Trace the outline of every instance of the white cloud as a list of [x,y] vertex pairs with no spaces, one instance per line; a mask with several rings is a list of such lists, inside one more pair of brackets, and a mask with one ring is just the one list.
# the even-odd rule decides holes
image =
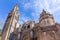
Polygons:
[[28,21],[31,20],[29,17],[25,17],[23,16],[20,21],[21,24],[23,24],[23,23]]
[[[60,9],[60,7],[59,9],[60,5],[58,4],[60,4],[60,0],[34,0],[33,2],[29,2],[24,4],[24,9],[28,9],[32,7],[35,11],[41,11],[39,10],[44,9],[50,12],[53,12],[54,13],[56,7],[57,10]],[[31,0],[31,1],[32,1],[33,0]],[[57,7],[57,5],[58,5],[58,6]]]
[[22,14],[20,18],[20,24],[24,24],[23,23],[28,21],[32,19],[28,17],[24,14]]
[[[24,3],[23,6],[24,10],[28,10],[30,8],[34,10],[31,14],[34,20],[37,21],[38,21],[40,13],[41,13],[43,9],[44,9],[52,14],[56,14],[54,13],[57,12],[59,9],[60,11],[60,0],[32,0],[34,1],[30,0],[31,2]],[[30,21],[30,18],[28,17],[24,18],[26,17],[24,17],[21,19],[26,21],[29,19]],[[26,19],[27,20],[25,20],[25,19]]]
[[[55,14],[55,12],[57,12],[58,10],[60,10],[60,0],[57,1],[57,0],[43,0],[42,2],[41,0],[36,0],[33,2],[33,7],[35,11],[35,13],[31,15],[33,16],[35,19],[36,20],[36,18],[35,17],[37,17],[38,18],[39,15],[38,16],[37,15],[39,13],[40,14],[42,9],[44,9],[52,14]],[[37,12],[37,13],[36,13]],[[34,15],[34,16],[33,15]]]
[[28,9],[31,8],[31,3],[25,3],[23,7],[26,11]]
[[28,17],[23,16],[21,19],[23,22],[26,22],[31,19]]
[[36,20],[34,21],[39,22],[39,18],[40,14],[38,13],[32,13],[31,15],[33,16],[33,20]]

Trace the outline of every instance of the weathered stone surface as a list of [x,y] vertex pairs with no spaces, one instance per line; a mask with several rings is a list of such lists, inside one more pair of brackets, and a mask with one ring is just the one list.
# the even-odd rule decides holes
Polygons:
[[[55,22],[52,14],[50,14],[44,10],[43,11],[40,16],[39,22],[37,23],[34,22],[36,21],[29,21],[23,24],[22,27],[17,29],[16,26],[16,25],[18,21],[19,17],[18,13],[16,13],[16,10],[18,12],[18,7],[16,5],[10,14],[9,14],[5,23],[2,34],[2,40],[60,40],[60,24],[56,23]],[[18,30],[21,29],[21,31]]]

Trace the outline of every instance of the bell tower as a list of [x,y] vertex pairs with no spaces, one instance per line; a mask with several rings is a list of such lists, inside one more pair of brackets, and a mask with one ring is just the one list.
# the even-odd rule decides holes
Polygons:
[[4,26],[2,34],[2,40],[9,40],[9,37],[11,33],[15,30],[16,26],[17,22],[18,24],[19,18],[18,7],[17,3],[15,6],[8,15],[5,23]]
[[53,15],[48,12],[47,13],[44,9],[40,15],[40,22],[39,20],[40,27],[51,26],[49,25],[54,25],[55,23],[53,16]]

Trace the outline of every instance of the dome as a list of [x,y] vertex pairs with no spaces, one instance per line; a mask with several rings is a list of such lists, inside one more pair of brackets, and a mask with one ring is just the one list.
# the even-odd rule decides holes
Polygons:
[[54,21],[53,15],[48,12],[47,13],[44,9],[40,15],[40,19],[39,20],[40,26],[43,26],[54,25],[55,22]]

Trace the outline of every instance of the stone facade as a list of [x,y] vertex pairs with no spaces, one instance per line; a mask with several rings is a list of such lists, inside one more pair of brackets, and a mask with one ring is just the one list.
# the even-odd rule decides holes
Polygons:
[[[45,10],[42,11],[41,15],[40,15],[39,22],[37,23],[35,21],[28,21],[21,26],[19,26],[18,28],[16,28],[16,25],[14,25],[16,23],[17,24],[19,18],[18,10],[17,9],[19,8],[17,6],[14,7],[13,11],[9,14],[3,29],[4,28],[2,33],[3,35],[2,35],[2,40],[60,40],[60,24],[57,23],[55,23],[53,15],[48,12],[46,12]],[[10,16],[10,14],[12,14],[12,16],[14,16],[13,18],[12,17],[11,18],[9,17]],[[15,16],[17,16],[17,18],[15,19]],[[10,26],[10,22],[11,22],[11,26]],[[13,15],[14,13],[15,15]],[[9,20],[8,18],[10,18]],[[12,22],[11,20],[13,20]],[[22,27],[20,28],[20,27]],[[12,31],[12,30],[14,30]],[[10,36],[9,35],[10,34]],[[17,13],[16,13],[17,12]],[[9,38],[8,37],[9,37]],[[8,38],[8,39],[7,38]]]
[[13,9],[8,15],[3,29],[2,34],[2,40],[9,40],[9,37],[12,32],[14,32],[14,31],[16,28],[16,24],[18,23],[19,17],[18,9],[18,5],[16,5]]

